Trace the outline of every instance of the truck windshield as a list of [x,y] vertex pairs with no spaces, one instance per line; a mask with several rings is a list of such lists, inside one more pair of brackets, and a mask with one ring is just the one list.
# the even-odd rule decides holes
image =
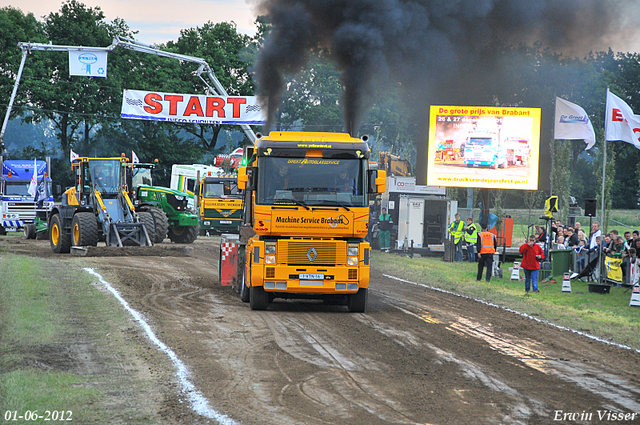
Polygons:
[[334,205],[347,207],[368,205],[368,196],[365,183],[364,161],[352,159],[292,158],[263,157],[259,159],[258,172],[257,203],[262,204],[302,204],[308,206]]
[[30,181],[22,182],[6,182],[5,192],[5,196],[32,196],[28,194],[28,189],[30,185]]
[[204,198],[218,198],[222,197],[238,195],[237,183],[232,181],[214,182],[206,182],[205,180],[204,195],[203,193]]

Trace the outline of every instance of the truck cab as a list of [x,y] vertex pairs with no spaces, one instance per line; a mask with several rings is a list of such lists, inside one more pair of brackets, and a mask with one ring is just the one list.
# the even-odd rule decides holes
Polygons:
[[244,202],[242,193],[238,190],[237,175],[231,174],[226,175],[206,176],[202,179],[200,184],[197,188],[199,199],[198,211],[200,218],[200,232],[221,233],[237,233],[242,220],[242,214]]
[[346,300],[350,311],[361,312],[365,310],[369,285],[370,245],[364,239],[368,232],[370,195],[384,192],[386,188],[386,171],[369,169],[370,150],[365,140],[342,133],[272,132],[266,137],[259,137],[253,148],[247,152],[247,166],[238,168],[238,187],[245,190],[244,226],[240,230],[241,259],[238,263],[241,299],[250,303],[252,309],[263,310],[276,297],[288,298],[309,297]]

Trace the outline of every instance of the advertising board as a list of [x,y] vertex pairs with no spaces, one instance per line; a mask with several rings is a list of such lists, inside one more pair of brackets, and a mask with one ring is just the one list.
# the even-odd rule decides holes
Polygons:
[[541,110],[537,108],[501,107],[435,106],[431,106],[427,174],[427,185],[433,186],[538,190],[538,176]]

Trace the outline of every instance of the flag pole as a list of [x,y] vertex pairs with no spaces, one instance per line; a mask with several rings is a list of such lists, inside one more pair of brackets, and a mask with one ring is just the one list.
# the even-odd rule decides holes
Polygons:
[[607,96],[605,104],[605,117],[604,126],[603,149],[603,163],[602,178],[601,201],[601,226],[604,226],[605,214],[605,181],[606,159],[607,155],[606,148],[608,120],[607,113],[607,105],[609,90],[607,86]]

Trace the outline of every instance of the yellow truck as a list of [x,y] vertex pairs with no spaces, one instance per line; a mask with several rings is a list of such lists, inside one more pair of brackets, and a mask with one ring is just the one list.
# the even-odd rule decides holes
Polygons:
[[320,298],[329,302],[345,302],[351,312],[365,312],[367,301],[370,271],[371,247],[364,239],[368,232],[370,195],[384,192],[386,188],[386,171],[369,169],[370,150],[366,138],[354,138],[345,133],[272,132],[267,136],[258,135],[253,147],[245,150],[247,165],[238,168],[238,188],[245,191],[245,207],[237,247],[223,235],[219,268],[222,283],[224,271],[237,264],[234,277],[240,290],[240,298],[254,310],[265,310],[274,298]]
[[198,210],[200,218],[200,233],[224,233],[226,232],[237,233],[242,220],[243,203],[243,195],[237,190],[237,174],[226,175],[206,176],[202,178],[200,183],[195,190],[198,195]]

